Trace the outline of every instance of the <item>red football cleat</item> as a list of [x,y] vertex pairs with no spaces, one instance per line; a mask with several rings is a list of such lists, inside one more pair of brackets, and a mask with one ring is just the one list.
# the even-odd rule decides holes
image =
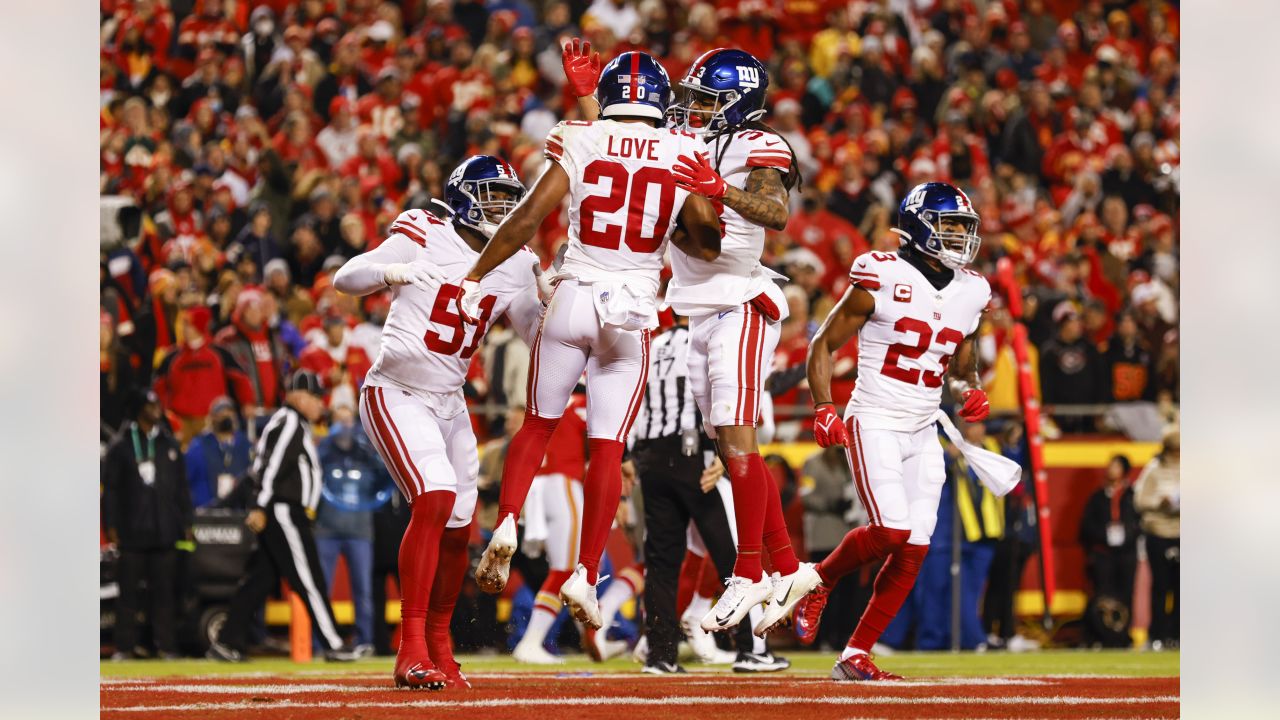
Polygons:
[[443,665],[441,669],[446,679],[445,689],[464,690],[469,690],[473,688],[466,676],[461,672],[459,663],[454,662],[451,667]]
[[407,655],[397,657],[394,675],[395,687],[400,688],[436,690],[443,690],[448,680],[445,674],[435,667],[430,660],[421,656],[413,657]]
[[441,634],[434,634],[429,630],[428,637],[428,650],[432,663],[445,676],[445,689],[472,690],[470,682],[460,670],[460,664],[453,658],[450,639],[447,633]]
[[793,626],[795,635],[802,645],[810,645],[815,642],[822,613],[829,598],[830,589],[820,583],[817,587],[799,601],[793,611]]
[[870,654],[857,654],[845,660],[837,661],[831,673],[831,678],[836,681],[898,681],[903,680],[902,676],[879,669],[873,662]]

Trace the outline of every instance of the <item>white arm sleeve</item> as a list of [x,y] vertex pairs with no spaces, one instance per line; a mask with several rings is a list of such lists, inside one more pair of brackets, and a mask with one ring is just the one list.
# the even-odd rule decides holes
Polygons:
[[409,263],[414,260],[420,246],[408,238],[398,233],[392,235],[376,248],[349,260],[338,270],[334,277],[334,288],[348,295],[364,296],[385,288],[384,273],[386,265],[398,263]]

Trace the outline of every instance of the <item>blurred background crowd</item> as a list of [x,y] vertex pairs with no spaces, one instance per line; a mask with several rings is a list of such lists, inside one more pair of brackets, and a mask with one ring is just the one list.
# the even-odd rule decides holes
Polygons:
[[[721,46],[740,47],[761,59],[771,71],[767,121],[792,145],[804,177],[785,231],[770,232],[764,261],[791,278],[785,289],[791,308],[773,366],[778,440],[806,440],[810,401],[800,373],[809,338],[847,285],[847,267],[860,252],[897,248],[891,228],[904,190],[929,179],[963,187],[982,217],[978,271],[993,277],[996,262],[1007,257],[1018,284],[1001,286],[981,333],[982,365],[994,415],[1016,420],[1020,410],[1011,329],[1019,321],[1028,329],[1032,375],[1050,419],[1045,434],[1121,432],[1152,441],[1176,424],[1179,376],[1179,12],[1174,0],[489,0],[102,0],[100,86],[101,195],[101,437],[105,447],[148,405],[141,392],[151,391],[183,454],[194,506],[227,499],[247,468],[256,425],[283,401],[283,379],[298,366],[314,370],[326,384],[331,419],[317,430],[338,440],[359,429],[352,414],[357,390],[377,351],[389,297],[352,298],[335,292],[330,276],[346,259],[378,245],[396,214],[442,197],[442,181],[461,158],[481,152],[502,156],[531,184],[540,170],[542,141],[554,122],[579,116],[560,67],[561,45],[572,36],[588,38],[605,59],[636,48],[659,57],[675,81],[702,52]],[[525,352],[515,334],[497,327],[474,360],[467,387],[479,439],[502,442],[507,407],[523,403]],[[548,264],[566,235],[564,215],[549,217],[531,246]],[[837,404],[851,393],[856,347],[837,356]],[[778,457],[796,488],[813,486],[806,468]],[[1022,295],[1021,318],[1008,312],[1007,293]]]

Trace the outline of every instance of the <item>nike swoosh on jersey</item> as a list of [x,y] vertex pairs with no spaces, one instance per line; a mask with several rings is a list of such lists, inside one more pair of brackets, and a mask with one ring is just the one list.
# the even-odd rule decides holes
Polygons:
[[772,142],[766,141],[765,144],[767,146],[772,146],[780,144],[780,142]]

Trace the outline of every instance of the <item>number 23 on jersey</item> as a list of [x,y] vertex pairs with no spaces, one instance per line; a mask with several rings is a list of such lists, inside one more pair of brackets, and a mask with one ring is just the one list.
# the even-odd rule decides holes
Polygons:
[[[940,387],[950,361],[965,336],[961,332],[951,328],[942,328],[935,335],[929,323],[910,317],[900,317],[893,329],[904,337],[914,335],[916,339],[913,343],[897,342],[888,347],[881,371],[883,375],[911,385],[921,384],[930,388]],[[917,361],[929,351],[931,344],[946,349],[939,356],[940,373],[913,367],[903,367],[900,363],[901,357]]]

